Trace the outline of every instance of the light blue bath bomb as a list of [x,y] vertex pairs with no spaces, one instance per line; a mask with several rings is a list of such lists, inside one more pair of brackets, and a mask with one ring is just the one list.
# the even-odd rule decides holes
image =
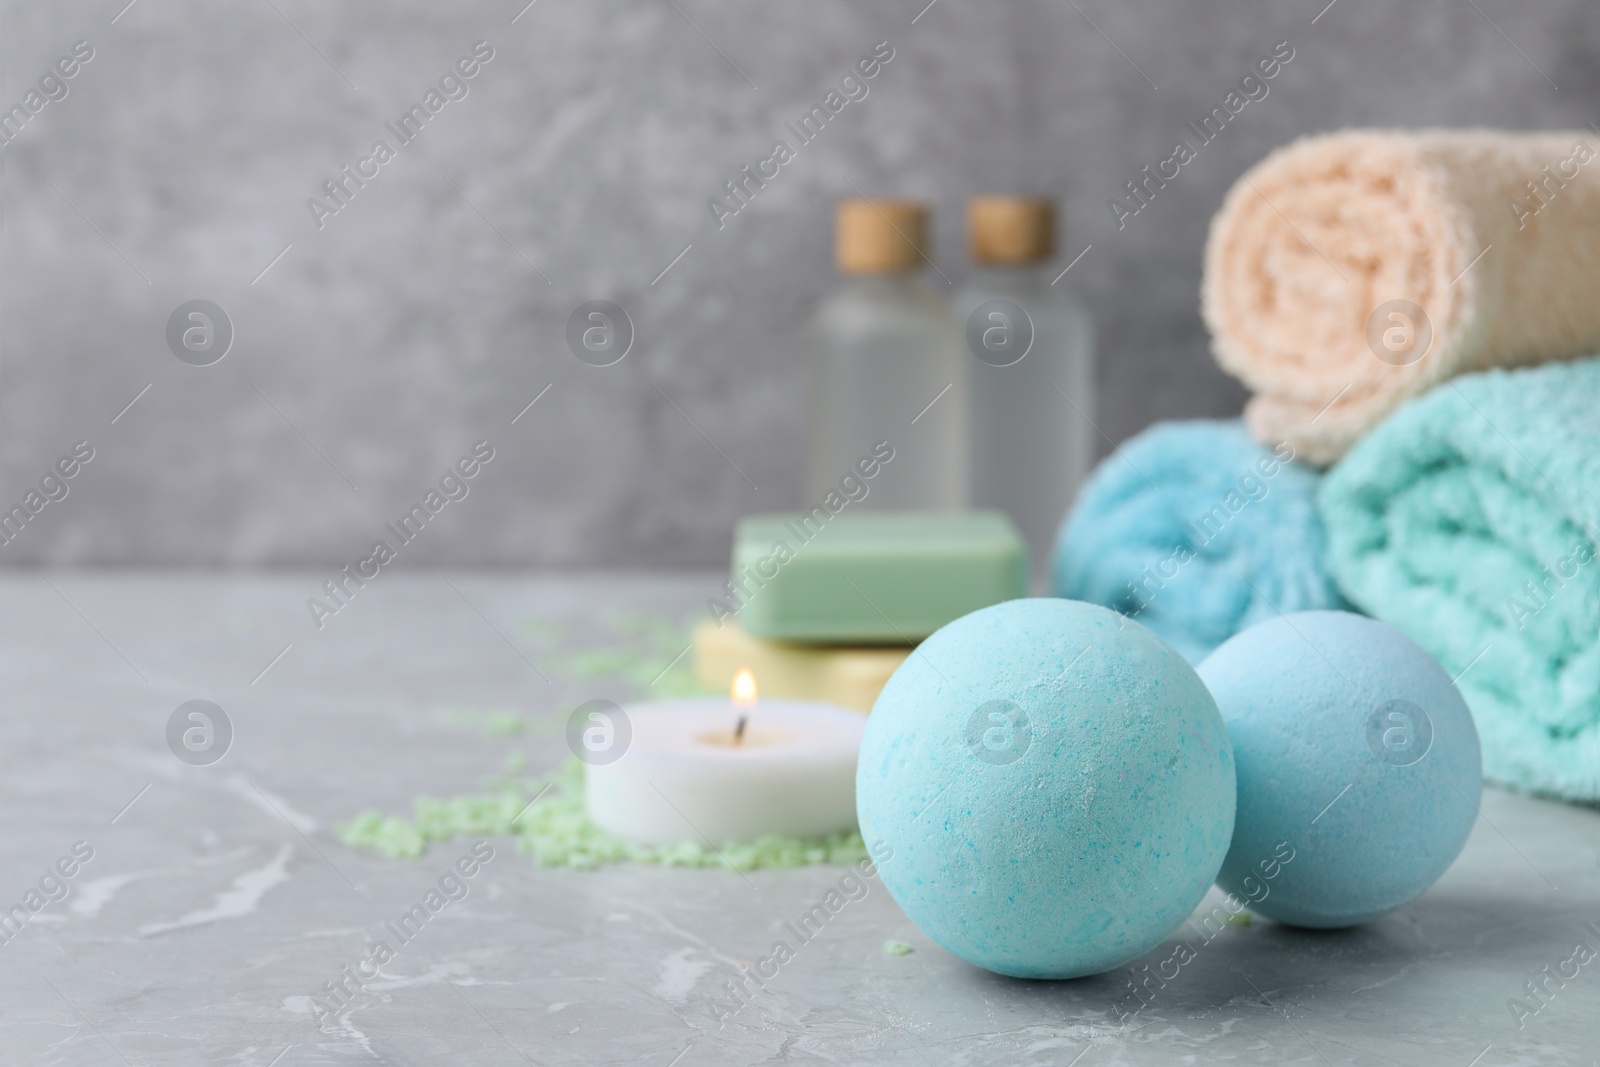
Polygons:
[[1197,667],[1227,722],[1237,766],[1238,808],[1236,831],[1217,883],[1263,915],[1304,927],[1338,927],[1363,922],[1421,894],[1440,877],[1463,848],[1476,817],[1482,783],[1479,741],[1468,709],[1443,668],[1416,644],[1385,624],[1352,613],[1319,611],[1292,614],[1257,624],[1225,642]]
[[921,931],[959,957],[1000,974],[1032,978],[1068,978],[1114,969],[1156,947],[1187,918],[1214,879],[1232,834],[1235,797],[1233,760],[1225,729],[1209,693],[1183,657],[1143,626],[1102,607],[1060,598],[1008,601],[964,616],[929,636],[889,679],[868,720],[857,772],[858,820],[887,890]]

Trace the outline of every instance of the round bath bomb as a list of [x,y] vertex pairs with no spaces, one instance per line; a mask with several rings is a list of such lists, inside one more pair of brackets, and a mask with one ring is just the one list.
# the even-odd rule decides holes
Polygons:
[[868,720],[856,775],[859,824],[886,888],[920,930],[960,958],[1003,975],[1031,978],[1069,978],[1113,969],[1156,947],[1188,917],[1214,879],[1231,837],[1236,797],[1230,743],[1211,696],[1182,656],[1143,626],[1102,607],[1061,599],[1022,599],[988,607],[953,621],[925,640],[888,680]]
[[1475,819],[1482,786],[1479,742],[1469,711],[1445,670],[1415,643],[1381,622],[1342,611],[1295,613],[1257,624],[1225,642],[1197,667],[1227,722],[1237,767],[1238,811],[1233,841],[1217,883],[1263,915],[1303,927],[1339,927],[1363,922],[1421,894],[1445,871],[1464,846]]

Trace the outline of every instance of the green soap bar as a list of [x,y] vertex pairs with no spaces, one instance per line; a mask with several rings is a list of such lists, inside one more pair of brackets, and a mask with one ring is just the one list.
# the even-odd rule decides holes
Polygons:
[[1029,569],[1026,545],[1011,522],[1000,512],[890,512],[830,515],[820,507],[809,514],[749,516],[737,526],[732,563],[732,579],[740,623],[748,633],[765,638],[807,642],[854,643],[906,643],[922,639],[950,621],[983,607],[1027,595]]

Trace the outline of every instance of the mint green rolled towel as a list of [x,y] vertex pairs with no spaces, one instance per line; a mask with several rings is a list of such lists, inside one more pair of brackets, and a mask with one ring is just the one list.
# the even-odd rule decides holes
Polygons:
[[1363,438],[1323,480],[1318,497],[1329,540],[1328,564],[1346,596],[1365,611],[1399,629],[1432,653],[1457,680],[1481,734],[1486,778],[1522,790],[1578,801],[1600,801],[1600,507],[1600,358],[1512,371],[1497,370],[1459,378],[1409,402]]

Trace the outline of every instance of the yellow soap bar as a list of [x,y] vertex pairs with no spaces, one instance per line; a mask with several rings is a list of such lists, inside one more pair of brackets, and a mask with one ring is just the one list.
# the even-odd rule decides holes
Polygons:
[[866,647],[803,645],[765,640],[748,635],[733,619],[724,619],[721,626],[709,620],[698,625],[693,636],[693,658],[697,678],[703,685],[720,690],[729,688],[738,669],[748,668],[755,676],[760,696],[823,701],[868,712],[888,678],[912,651],[910,646]]

